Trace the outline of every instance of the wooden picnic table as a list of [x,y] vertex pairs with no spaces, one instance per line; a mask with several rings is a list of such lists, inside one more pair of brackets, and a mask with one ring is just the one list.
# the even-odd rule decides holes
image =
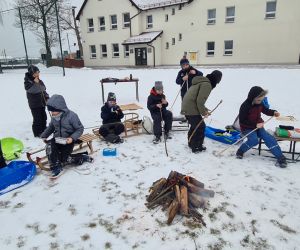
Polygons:
[[116,83],[114,84],[121,83],[128,83],[132,82],[135,83],[136,89],[136,99],[139,103],[139,91],[138,87],[139,79],[135,78],[126,78],[122,79],[112,78],[104,78],[99,82],[101,82],[102,94],[102,99],[104,104],[105,102],[104,83]]

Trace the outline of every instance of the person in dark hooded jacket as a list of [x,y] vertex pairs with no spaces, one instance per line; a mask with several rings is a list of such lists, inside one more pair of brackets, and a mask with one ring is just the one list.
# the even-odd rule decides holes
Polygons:
[[116,96],[114,93],[110,92],[108,95],[107,101],[101,109],[101,117],[103,120],[103,125],[100,127],[99,132],[104,138],[106,140],[112,143],[119,143],[123,141],[119,136],[124,130],[125,128],[121,120],[124,116],[124,115],[120,107],[117,105],[116,100]]
[[47,102],[47,107],[51,115],[51,120],[48,127],[46,129],[41,135],[41,137],[46,143],[48,137],[53,134],[53,137],[50,141],[47,148],[47,154],[49,161],[53,177],[58,176],[62,170],[63,166],[67,164],[81,164],[85,161],[92,162],[92,158],[85,154],[81,154],[71,155],[74,147],[75,142],[77,142],[82,134],[83,134],[84,128],[77,114],[70,110],[68,108],[64,99],[62,95],[53,95]]
[[29,105],[33,118],[32,130],[35,137],[39,137],[42,132],[46,129],[47,115],[45,110],[46,102],[49,98],[47,91],[46,93],[46,88],[42,80],[40,80],[40,73],[39,68],[33,65],[29,65],[27,74],[25,72],[24,85]]
[[[263,101],[267,93],[268,92],[258,86],[255,86],[250,89],[247,99],[243,103],[240,108],[239,113],[239,120],[241,131],[244,135],[249,134],[247,137],[247,141],[242,144],[236,153],[236,158],[242,159],[244,155],[247,151],[255,146],[259,143],[259,138],[263,139],[266,145],[270,150],[273,155],[277,158],[276,166],[284,168],[287,166],[286,159],[283,154],[275,138],[267,132],[264,128],[264,122],[261,117],[261,113],[262,113],[268,116],[273,116],[277,117],[281,114],[275,110],[270,109],[264,105],[263,106]],[[251,133],[254,129],[258,129],[257,130]]]
[[196,76],[203,76],[203,73],[200,71],[191,66],[188,59],[184,58],[183,57],[180,61],[181,70],[179,71],[176,79],[176,83],[181,86],[181,96],[183,100],[183,98],[189,88],[191,87],[193,78]]
[[156,81],[154,86],[151,90],[150,94],[147,101],[147,107],[149,110],[151,114],[151,116],[153,120],[153,130],[155,137],[153,140],[153,143],[156,144],[160,142],[161,141],[162,131],[162,127],[161,123],[163,118],[164,124],[164,135],[166,139],[170,139],[169,134],[170,129],[171,131],[173,118],[172,112],[167,110],[168,103],[164,94],[163,93],[163,86],[161,81]]
[[[193,153],[198,153],[207,149],[203,145],[205,134],[205,124],[202,116],[207,117],[210,115],[209,110],[205,106],[206,101],[208,98],[211,92],[222,79],[222,72],[215,70],[210,74],[205,77],[200,76],[196,76],[193,80],[191,86],[186,94],[183,99],[182,104],[181,114],[185,115],[190,125],[190,129],[188,133],[188,144],[191,149]],[[197,125],[200,123],[200,126]]]

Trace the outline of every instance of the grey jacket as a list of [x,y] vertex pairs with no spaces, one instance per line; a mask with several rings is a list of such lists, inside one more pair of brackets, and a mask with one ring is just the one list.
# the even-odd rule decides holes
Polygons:
[[60,120],[58,121],[53,118],[51,118],[49,125],[46,129],[41,135],[41,138],[47,138],[53,133],[55,138],[56,137],[61,137],[66,138],[71,137],[74,141],[78,140],[81,135],[83,134],[84,128],[77,114],[70,110],[69,110],[63,97],[64,96],[58,95],[54,95],[47,101],[47,105],[51,106],[58,110],[62,110],[62,114]]

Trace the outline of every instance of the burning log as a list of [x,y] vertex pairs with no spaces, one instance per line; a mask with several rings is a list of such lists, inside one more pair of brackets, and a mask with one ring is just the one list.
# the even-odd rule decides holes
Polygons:
[[175,218],[176,214],[180,214],[186,216],[191,217],[203,224],[204,226],[206,225],[202,218],[202,215],[196,210],[199,208],[205,208],[206,204],[206,198],[214,197],[214,191],[204,188],[204,183],[203,183],[192,177],[184,175],[175,171],[171,171],[167,179],[162,178],[153,183],[150,189],[150,193],[146,200],[147,200],[146,206],[150,209],[160,206],[162,206],[163,210],[167,210],[168,215],[167,224],[170,225]]

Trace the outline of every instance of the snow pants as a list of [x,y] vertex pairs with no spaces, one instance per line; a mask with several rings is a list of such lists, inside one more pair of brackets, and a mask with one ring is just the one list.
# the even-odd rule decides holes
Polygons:
[[162,118],[164,122],[164,129],[165,133],[167,133],[171,130],[172,126],[173,116],[172,112],[165,109],[166,110],[162,110],[162,116],[160,112],[151,113],[151,116],[153,120],[153,132],[156,137],[160,137],[162,134]]
[[206,125],[204,121],[202,121],[200,125],[196,130],[196,128],[201,120],[203,119],[201,115],[194,115],[190,116],[186,116],[187,119],[189,124],[190,124],[190,128],[188,132],[188,141],[194,131],[194,134],[189,143],[188,143],[190,148],[195,149],[200,147],[203,145],[205,134],[205,129]]
[[47,115],[45,109],[45,107],[41,107],[39,108],[35,108],[31,109],[31,111],[33,118],[32,130],[35,137],[39,137],[42,132],[46,129]]

